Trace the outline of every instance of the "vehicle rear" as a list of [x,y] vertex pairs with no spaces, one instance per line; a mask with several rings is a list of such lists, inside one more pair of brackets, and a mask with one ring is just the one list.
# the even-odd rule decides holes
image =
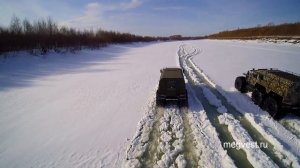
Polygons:
[[157,105],[163,105],[167,102],[175,102],[179,104],[179,105],[186,106],[187,104],[187,93],[185,85],[184,76],[183,78],[182,70],[179,68],[167,68],[162,71],[161,77],[159,82],[159,86],[157,92],[156,101],[157,99]]

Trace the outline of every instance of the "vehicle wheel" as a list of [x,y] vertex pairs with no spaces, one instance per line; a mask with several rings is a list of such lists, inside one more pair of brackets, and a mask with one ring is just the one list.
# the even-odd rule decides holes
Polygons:
[[163,100],[156,99],[156,106],[161,107],[163,107],[165,105],[165,101]]
[[180,101],[178,105],[180,106],[178,107],[188,107],[188,101],[186,100],[182,100],[184,101]]
[[257,89],[255,89],[252,93],[252,94],[251,98],[254,103],[255,104],[261,107],[263,102],[264,96],[264,94],[260,91]]
[[280,105],[276,99],[270,96],[269,96],[265,99],[264,104],[264,110],[265,108],[268,113],[269,111],[269,113],[273,118],[277,120],[283,117],[283,116],[280,111]]
[[235,88],[242,93],[243,93],[247,92],[246,85],[246,78],[242,76],[238,77],[237,77],[235,81]]

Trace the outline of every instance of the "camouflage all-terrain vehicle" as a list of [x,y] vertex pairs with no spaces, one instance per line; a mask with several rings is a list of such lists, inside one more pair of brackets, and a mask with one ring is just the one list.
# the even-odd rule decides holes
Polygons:
[[279,119],[284,116],[287,111],[294,110],[298,111],[300,108],[300,76],[295,74],[275,69],[253,69],[244,74],[246,76],[240,76],[236,78],[235,83],[235,88],[243,93],[249,92],[253,92],[251,98],[254,103],[259,106],[263,109],[269,112],[270,115],[275,119]]
[[164,106],[167,101],[173,101],[177,103],[180,107],[187,107],[188,105],[188,101],[187,92],[186,88],[183,74],[183,70],[179,68],[165,68],[160,70],[161,73],[158,90],[157,89],[156,96],[156,104],[159,106]]

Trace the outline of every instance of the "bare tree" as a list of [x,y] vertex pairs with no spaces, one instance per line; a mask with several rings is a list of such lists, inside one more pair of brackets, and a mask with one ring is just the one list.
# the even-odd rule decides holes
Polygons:
[[10,27],[10,31],[13,33],[17,34],[21,34],[22,32],[22,28],[21,23],[19,18],[14,15],[11,20]]
[[24,34],[32,34],[33,32],[33,27],[30,22],[26,19],[24,19],[22,23],[23,23],[23,30]]

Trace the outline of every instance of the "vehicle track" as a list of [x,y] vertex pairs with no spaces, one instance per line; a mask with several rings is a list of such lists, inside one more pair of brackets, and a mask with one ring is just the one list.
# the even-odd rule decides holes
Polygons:
[[188,144],[192,144],[193,136],[190,132],[191,129],[188,122],[184,117],[184,114],[188,112],[186,108],[179,108],[175,105],[169,104],[165,108],[161,107],[157,107],[153,106],[149,111],[153,111],[146,114],[139,127],[136,135],[127,151],[127,158],[125,162],[125,167],[197,167],[197,160],[194,149]]
[[300,117],[294,116],[291,115],[291,114],[287,114],[289,115],[279,121],[285,128],[291,132],[296,136],[298,137],[296,138],[300,138]]
[[144,167],[153,167],[156,162],[160,156],[161,154],[159,153],[157,148],[159,143],[159,139],[157,137],[161,136],[160,135],[159,126],[159,122],[163,115],[163,109],[159,107],[156,107],[156,114],[152,129],[149,136],[148,146],[144,153],[141,157],[141,166]]
[[[184,45],[181,45],[179,49],[178,54],[180,58],[180,63],[183,68],[183,63],[184,63],[189,67],[191,68],[193,72],[192,74],[188,74],[186,73],[187,76],[192,75],[195,77],[199,78],[202,83],[203,84],[219,99],[220,99],[222,103],[234,116],[241,124],[243,128],[245,128],[251,137],[254,141],[266,143],[268,144],[268,148],[264,148],[262,149],[278,166],[283,167],[287,166],[287,165],[283,163],[282,158],[278,158],[275,152],[279,152],[274,150],[274,146],[269,142],[253,127],[249,121],[243,117],[241,113],[237,110],[229,103],[227,101],[214,87],[212,83],[205,78],[206,77],[199,73],[194,68],[189,58],[199,53],[199,50],[194,49],[191,53],[185,50]],[[202,103],[204,102],[204,107],[205,105],[205,97],[201,98],[201,93],[198,93],[199,96]],[[216,114],[217,116],[210,116],[213,123],[216,119],[219,114],[217,112]],[[218,123],[214,123],[218,131],[223,131],[219,129],[218,128]],[[198,92],[203,88],[199,87],[199,89],[196,88]],[[229,151],[229,155],[231,155],[231,157],[235,157],[230,153]],[[189,81],[193,82],[193,81],[190,77]],[[205,110],[206,110],[210,111],[207,109],[208,107],[207,106]],[[283,154],[282,153],[283,157],[287,157]],[[239,167],[241,166],[236,165]],[[197,85],[199,84],[194,84]],[[222,132],[221,135],[222,137]]]
[[[226,142],[232,143],[235,142],[233,138],[227,128],[221,125],[218,121],[217,116],[218,118],[218,113],[216,108],[209,104],[208,100],[206,100],[206,99],[199,87],[192,83],[192,89],[194,90],[197,97],[199,99],[203,106],[206,113],[207,113],[208,117],[212,124],[216,129],[217,133],[218,131],[219,136],[218,136],[222,144],[224,144]],[[237,167],[253,167],[249,161],[248,160],[245,152],[241,150],[238,150],[234,148],[228,148],[227,151],[229,156],[233,159],[234,163]],[[190,78],[187,74],[187,78],[190,80],[188,81],[192,80],[188,78]]]
[[191,128],[188,116],[188,109],[186,108],[182,108],[182,115],[184,131],[185,139],[183,146],[184,145],[185,156],[187,161],[187,167],[198,167],[198,163],[197,160],[199,160],[197,155],[195,151],[195,138],[193,134],[193,130]]

